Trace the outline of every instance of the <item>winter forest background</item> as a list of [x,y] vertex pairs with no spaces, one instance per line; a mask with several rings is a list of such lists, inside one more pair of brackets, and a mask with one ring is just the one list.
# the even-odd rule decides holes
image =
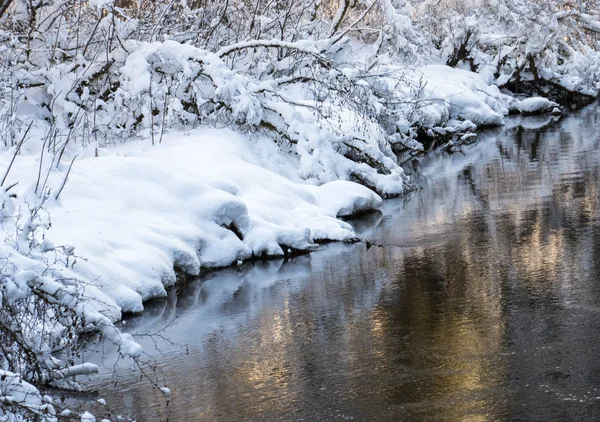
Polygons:
[[[222,267],[255,256],[281,255],[312,248],[317,240],[353,240],[352,229],[334,218],[380,204],[381,198],[403,195],[415,187],[397,162],[395,152],[404,151],[416,155],[436,146],[451,150],[475,139],[477,128],[502,125],[509,113],[552,112],[593,101],[600,90],[600,11],[597,2],[578,0],[239,0],[110,1],[0,0],[0,190],[2,235],[0,297],[0,418],[18,420],[92,417],[38,391],[48,386],[78,389],[74,376],[94,373],[98,368],[81,360],[82,342],[100,334],[121,347],[122,356],[133,359],[141,371],[152,366],[131,336],[123,333],[114,325],[122,312],[142,310],[142,301],[164,294],[164,287],[177,281],[173,267],[195,275],[202,267]],[[119,190],[121,180],[135,181],[145,200],[178,168],[191,169],[204,162],[206,182],[182,178],[173,184],[190,188],[177,197],[171,187],[159,192],[152,206],[169,214],[162,204],[171,201],[193,209],[187,214],[173,214],[181,223],[201,219],[193,228],[168,226],[160,238],[132,228],[142,217],[119,216],[117,207],[110,218],[94,208],[130,197],[132,192]],[[291,227],[267,217],[267,205],[254,203],[260,195],[236,182],[234,166],[247,154],[246,142],[257,163],[276,162],[267,170],[287,177],[291,183],[268,177],[271,191],[284,184],[295,196],[294,213],[310,222],[304,227]],[[95,223],[111,225],[123,222],[125,237],[105,241],[121,245],[144,237],[141,253],[115,261],[124,268],[120,272],[93,261],[95,239],[83,229]],[[163,150],[157,148],[174,133],[189,133],[199,128],[216,128],[210,148]],[[148,151],[153,164],[118,160],[133,150]],[[145,252],[163,265],[153,271],[142,269]],[[168,398],[169,392],[149,368],[145,371]],[[324,197],[342,188],[348,195],[333,201]],[[203,191],[196,205],[189,205],[189,191]],[[108,287],[95,281],[108,273],[116,282]],[[94,167],[93,158],[106,157],[106,167]],[[97,193],[98,202],[84,202],[89,191]],[[214,161],[231,164],[232,168],[210,167]],[[353,181],[370,189],[361,189],[338,181]],[[200,161],[185,161],[192,152]]]

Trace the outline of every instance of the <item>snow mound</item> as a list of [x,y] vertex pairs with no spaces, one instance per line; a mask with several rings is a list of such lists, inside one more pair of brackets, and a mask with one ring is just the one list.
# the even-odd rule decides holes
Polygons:
[[0,369],[0,397],[3,401],[10,402],[31,407],[41,407],[43,402],[41,395],[37,389],[32,385],[23,380],[20,376],[11,372]]
[[550,111],[559,106],[558,104],[545,98],[541,97],[532,97],[520,101],[518,105],[518,109],[522,114],[526,115],[539,114],[544,113]]
[[423,68],[420,76],[425,84],[422,97],[429,100],[434,107],[429,111],[432,116],[425,116],[424,123],[431,119],[434,126],[451,119],[469,121],[480,127],[487,126],[499,126],[505,123],[504,116],[508,114],[508,109],[511,102],[511,98],[501,93],[495,85],[488,84],[483,76],[475,73],[442,65],[431,65]]
[[347,217],[359,213],[380,207],[382,203],[381,197],[362,185],[346,181],[334,181],[318,187],[319,206],[324,209],[329,211],[333,216],[342,217]]

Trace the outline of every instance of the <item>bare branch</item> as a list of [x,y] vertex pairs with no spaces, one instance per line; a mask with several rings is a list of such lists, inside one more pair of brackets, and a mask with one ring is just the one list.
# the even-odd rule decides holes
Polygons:
[[56,195],[55,194],[55,199],[58,199],[61,193],[65,186],[69,175],[72,168],[74,162],[77,157],[77,154],[72,160],[69,167],[67,172],[59,189]]
[[33,123],[33,120],[29,125],[23,136],[17,145],[15,149],[15,151],[11,160],[0,183],[0,186],[3,186],[15,160],[19,152],[21,147],[25,140],[28,134]]

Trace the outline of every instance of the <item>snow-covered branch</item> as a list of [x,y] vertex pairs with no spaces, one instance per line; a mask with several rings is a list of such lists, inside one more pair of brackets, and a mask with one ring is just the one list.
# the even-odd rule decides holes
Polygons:
[[598,18],[591,15],[574,10],[568,10],[570,11],[565,11],[555,14],[556,19],[560,21],[570,17],[577,19],[580,23],[584,29],[591,31],[591,32],[600,33],[600,21]]
[[270,48],[285,49],[306,54],[318,56],[319,52],[313,43],[309,41],[290,42],[274,39],[269,40],[254,40],[237,43],[226,46],[219,49],[216,54],[221,58],[241,50],[256,48]]

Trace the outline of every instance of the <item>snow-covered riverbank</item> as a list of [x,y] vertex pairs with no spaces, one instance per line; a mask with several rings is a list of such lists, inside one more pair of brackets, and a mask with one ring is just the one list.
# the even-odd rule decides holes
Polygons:
[[[347,241],[356,237],[351,226],[338,218],[379,207],[382,200],[374,191],[351,181],[336,180],[317,186],[318,180],[335,178],[335,174],[349,178],[357,164],[338,155],[327,157],[331,170],[329,174],[308,179],[300,177],[302,163],[297,156],[283,152],[280,147],[267,139],[226,130],[207,129],[172,133],[153,146],[150,137],[107,148],[74,148],[64,158],[76,158],[59,199],[45,201],[43,208],[51,225],[37,235],[43,252],[38,259],[51,263],[57,250],[68,252],[70,258],[62,272],[85,286],[85,295],[96,300],[94,305],[116,321],[122,312],[141,312],[145,300],[166,295],[165,288],[175,282],[177,269],[194,276],[200,274],[203,268],[225,267],[254,257],[283,256],[293,252],[314,250],[321,240]],[[444,66],[429,66],[420,71],[412,71],[411,78],[423,78],[428,105],[419,110],[422,119],[431,125],[437,121],[447,121],[445,128],[434,128],[437,132],[472,131],[478,126],[503,125],[509,111],[518,109],[521,102],[504,94],[477,74]],[[42,156],[34,145],[29,153],[17,156],[4,186],[20,183],[9,192],[17,197],[6,199],[19,214],[40,199],[35,187],[49,174],[46,186],[59,187],[68,172],[68,159],[52,170],[53,160]],[[404,192],[411,183],[395,163],[395,157],[388,153],[390,173],[374,175],[379,191]],[[0,164],[6,169],[13,158],[14,148],[0,156]],[[14,227],[6,224],[4,237],[9,240]],[[23,149],[37,143],[33,138]]]
[[[152,147],[147,140],[131,143],[102,153],[100,157],[85,157],[75,162],[67,184],[59,199],[46,207],[52,223],[46,239],[56,245],[74,245],[76,261],[68,270],[84,284],[90,284],[88,295],[98,287],[103,304],[117,305],[124,312],[140,312],[143,300],[166,295],[164,287],[175,283],[175,267],[191,275],[198,275],[202,268],[228,266],[253,257],[286,255],[296,250],[313,250],[319,240],[349,240],[355,236],[351,226],[337,218],[376,208],[382,203],[381,197],[365,187],[348,181],[336,181],[320,186],[306,185],[294,174],[294,161],[278,153],[276,148],[255,148],[243,136],[227,130],[202,130],[166,136],[161,145]],[[38,165],[36,156],[18,158],[10,177],[27,184],[36,182],[31,178]],[[53,254],[52,247],[48,242],[45,254]],[[57,179],[65,176],[56,171]]]
[[[166,295],[166,288],[176,282],[176,270],[195,276],[207,268],[224,267],[257,257],[283,256],[316,249],[320,241],[348,241],[356,238],[352,227],[339,218],[378,208],[383,201],[376,191],[388,195],[400,195],[415,186],[398,164],[391,145],[380,139],[366,139],[362,151],[371,155],[348,157],[323,143],[311,151],[309,137],[300,154],[285,150],[282,145],[259,133],[245,133],[224,129],[198,129],[168,133],[158,141],[149,135],[99,148],[98,144],[73,145],[62,153],[53,153],[43,121],[36,121],[22,143],[0,154],[0,166],[7,170],[3,186],[2,230],[5,241],[2,247],[6,311],[16,313],[15,322],[29,313],[28,307],[15,304],[35,299],[32,291],[67,310],[69,317],[41,330],[43,341],[32,350],[60,350],[70,322],[79,320],[73,327],[74,333],[88,330],[101,332],[118,346],[122,355],[139,359],[141,348],[112,324],[126,312],[142,312],[144,301]],[[546,112],[556,104],[540,98],[521,101],[502,93],[492,82],[475,73],[437,65],[405,71],[408,81],[421,84],[423,103],[415,109],[416,119],[428,127],[432,136],[439,135],[461,142],[471,140],[477,128],[505,124],[509,111]],[[45,362],[48,380],[58,371],[93,373],[96,367],[67,367],[49,358]],[[49,401],[30,403],[34,412],[49,408]],[[357,127],[351,113],[340,126]],[[12,391],[13,384],[0,385],[0,390]],[[19,378],[10,371],[10,380]],[[36,338],[25,334],[27,342]],[[420,149],[415,140],[411,148]]]

